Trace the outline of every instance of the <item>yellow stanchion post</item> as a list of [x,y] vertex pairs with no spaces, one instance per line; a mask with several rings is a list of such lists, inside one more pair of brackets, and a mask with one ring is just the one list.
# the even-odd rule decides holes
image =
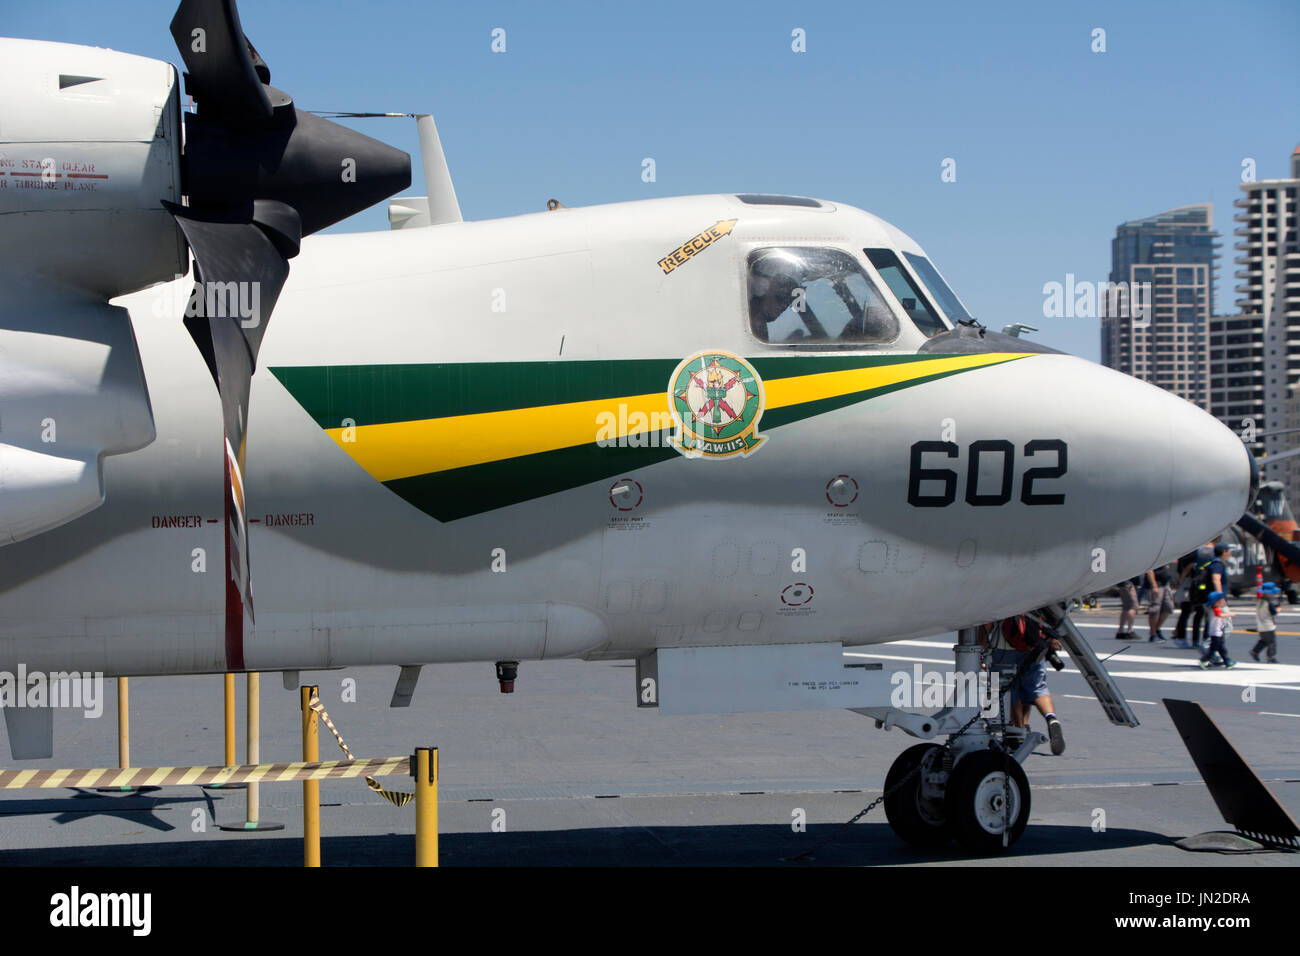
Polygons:
[[[320,843],[320,784],[318,780],[303,780],[303,785],[304,867],[317,867],[321,866]],[[304,762],[319,761],[319,729],[317,713],[310,707],[311,698],[319,693],[318,685],[300,686],[300,699],[302,715],[302,758]]]
[[[127,677],[117,677],[117,711],[119,768],[130,768],[129,695],[129,683]],[[156,787],[119,786],[96,788],[97,792],[140,792],[160,789]]]
[[[254,765],[260,763],[260,672],[249,672],[246,676],[246,763]],[[260,785],[255,782],[248,782],[246,794],[246,827],[255,829],[259,822],[260,810]]]
[[235,766],[237,758],[236,754],[235,695],[235,675],[227,672],[224,676],[224,740],[225,748],[224,759],[227,766]]
[[[246,763],[252,765],[260,764],[260,672],[248,671],[246,675]],[[260,784],[254,780],[246,783],[246,821],[241,825],[223,825],[218,828],[224,830],[255,831],[283,830],[284,824],[260,821]]]
[[412,760],[412,771],[415,779],[416,827],[416,867],[438,867],[438,829],[437,806],[438,750],[434,748],[417,748]]
[[129,720],[129,696],[128,677],[117,677],[118,697],[118,736],[119,766],[123,768],[130,767]]
[[[236,741],[236,722],[235,677],[234,673],[227,673],[223,675],[224,693],[224,764],[228,766],[237,766]],[[244,783],[224,784],[206,784],[203,789],[245,789]]]

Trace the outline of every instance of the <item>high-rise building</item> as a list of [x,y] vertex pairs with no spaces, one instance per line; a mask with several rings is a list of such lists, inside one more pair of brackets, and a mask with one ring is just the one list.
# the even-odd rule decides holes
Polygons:
[[[1300,400],[1300,244],[1298,240],[1297,194],[1300,189],[1300,146],[1290,155],[1290,178],[1241,183],[1244,195],[1235,201],[1236,271],[1237,310],[1243,325],[1250,327],[1250,368],[1233,371],[1231,360],[1223,362],[1223,379],[1214,383],[1211,391],[1225,395],[1250,396],[1250,414],[1244,414],[1244,405],[1221,417],[1232,427],[1239,427],[1241,417],[1253,417],[1260,432],[1277,432],[1295,421],[1297,404]],[[1300,468],[1294,458],[1266,468],[1265,477],[1284,481],[1293,507],[1300,503]],[[1263,438],[1262,450],[1271,455],[1296,445],[1296,434],[1271,434]]]
[[1118,294],[1103,297],[1101,351],[1103,364],[1172,392],[1204,408],[1209,408],[1209,320],[1214,302],[1215,264],[1218,234],[1213,229],[1213,206],[1199,203],[1119,225],[1112,243],[1112,266],[1109,279]]
[[1210,399],[1208,410],[1224,424],[1241,434],[1254,455],[1264,451],[1263,438],[1252,440],[1250,431],[1263,432],[1264,408],[1263,388],[1264,368],[1264,342],[1263,329],[1258,315],[1243,314],[1227,316],[1212,316],[1209,323]]

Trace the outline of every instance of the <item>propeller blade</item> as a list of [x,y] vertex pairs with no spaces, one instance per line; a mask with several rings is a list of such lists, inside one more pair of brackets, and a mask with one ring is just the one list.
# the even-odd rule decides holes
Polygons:
[[257,200],[244,215],[230,210],[204,211],[165,203],[188,241],[195,258],[195,285],[184,321],[216,383],[223,412],[227,589],[226,620],[228,667],[242,668],[244,618],[255,620],[248,535],[248,516],[243,482],[248,401],[252,376],[266,325],[289,273],[287,254],[297,254],[300,228],[297,213],[284,203]]
[[[212,346],[216,340],[240,341],[243,348],[233,347],[226,359],[248,365],[249,376],[256,365],[256,358],[267,324],[289,272],[288,258],[297,253],[301,226],[296,211],[284,203],[258,200],[245,215],[229,210],[208,210],[164,202],[188,241],[196,262],[196,284],[187,313],[187,322],[218,386],[224,392],[223,371],[227,376],[235,371],[218,358]],[[236,336],[218,335],[216,329],[234,329]],[[211,330],[196,336],[195,329]]]
[[1272,549],[1290,562],[1300,568],[1300,545],[1286,540],[1253,515],[1244,514],[1236,523],[1239,528],[1256,538],[1267,547]]
[[1293,457],[1300,454],[1300,448],[1294,448],[1282,452],[1258,456],[1257,460],[1261,468]]
[[[269,121],[273,113],[272,99],[268,91],[269,71],[244,36],[235,3],[231,0],[182,0],[170,24],[170,30],[187,69],[186,89],[206,115],[257,122]],[[259,76],[258,65],[266,78]]]
[[348,128],[296,109],[288,94],[269,86],[270,70],[244,35],[234,0],[181,0],[170,27],[187,69],[186,89],[197,102],[197,112],[185,114],[184,177],[187,205],[164,202],[194,254],[196,284],[184,322],[206,362],[220,395],[225,439],[226,566],[226,667],[242,670],[245,623],[253,620],[252,583],[244,489],[245,443],[251,382],[263,336],[303,238],[410,186],[410,155]]

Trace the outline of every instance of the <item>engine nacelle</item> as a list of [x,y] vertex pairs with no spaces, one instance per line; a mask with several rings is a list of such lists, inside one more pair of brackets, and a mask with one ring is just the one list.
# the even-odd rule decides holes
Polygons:
[[93,510],[104,501],[101,456],[126,453],[148,445],[155,437],[153,415],[129,315],[125,309],[103,303],[63,301],[28,310],[10,300],[4,302],[5,320],[0,328],[0,546],[49,530]]
[[109,299],[188,272],[188,255],[184,240],[160,201],[181,202],[181,115],[177,72],[170,63],[99,48],[28,40],[0,39],[0,214],[6,225],[0,232],[0,271],[39,280],[46,279]]

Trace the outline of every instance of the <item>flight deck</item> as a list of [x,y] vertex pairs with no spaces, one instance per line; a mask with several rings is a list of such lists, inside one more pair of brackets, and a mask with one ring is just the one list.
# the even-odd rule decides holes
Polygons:
[[[1104,600],[1101,609],[1074,612],[1076,622],[1125,694],[1142,725],[1134,729],[1112,726],[1071,663],[1048,682],[1066,733],[1067,751],[1054,758],[1043,745],[1024,765],[1033,789],[1031,819],[1023,837],[1002,858],[969,858],[953,845],[941,851],[913,850],[894,837],[879,807],[851,828],[837,828],[878,796],[893,758],[916,741],[845,710],[671,717],[635,707],[633,662],[523,662],[513,695],[501,695],[489,663],[425,667],[409,709],[389,708],[396,667],[304,672],[357,758],[406,754],[418,746],[439,747],[441,863],[454,866],[637,865],[911,865],[1296,866],[1295,853],[1215,854],[1182,851],[1173,841],[1204,831],[1228,830],[1160,701],[1166,697],[1199,701],[1292,816],[1300,816],[1300,607],[1285,606],[1279,618],[1279,665],[1250,661],[1252,604],[1234,601],[1238,629],[1228,641],[1238,667],[1199,670],[1196,651],[1115,638],[1116,602]],[[301,785],[263,784],[260,818],[285,825],[273,833],[227,833],[217,827],[244,819],[244,793],[177,786],[138,794],[72,790],[0,792],[0,865],[301,865]],[[145,766],[222,764],[222,681],[211,676],[131,679],[132,763]],[[321,782],[323,865],[409,865],[413,858],[414,810],[394,808],[357,780]],[[115,681],[106,680],[103,717],[91,721],[76,711],[56,711],[56,754],[51,760],[14,762],[1,742],[5,768],[112,767],[116,757]],[[261,684],[262,761],[300,760],[298,695],[268,673]],[[850,650],[893,669],[951,669],[951,634]],[[342,757],[322,728],[321,759]],[[390,776],[384,786],[409,790],[410,780]],[[242,698],[238,736],[243,753]]]

